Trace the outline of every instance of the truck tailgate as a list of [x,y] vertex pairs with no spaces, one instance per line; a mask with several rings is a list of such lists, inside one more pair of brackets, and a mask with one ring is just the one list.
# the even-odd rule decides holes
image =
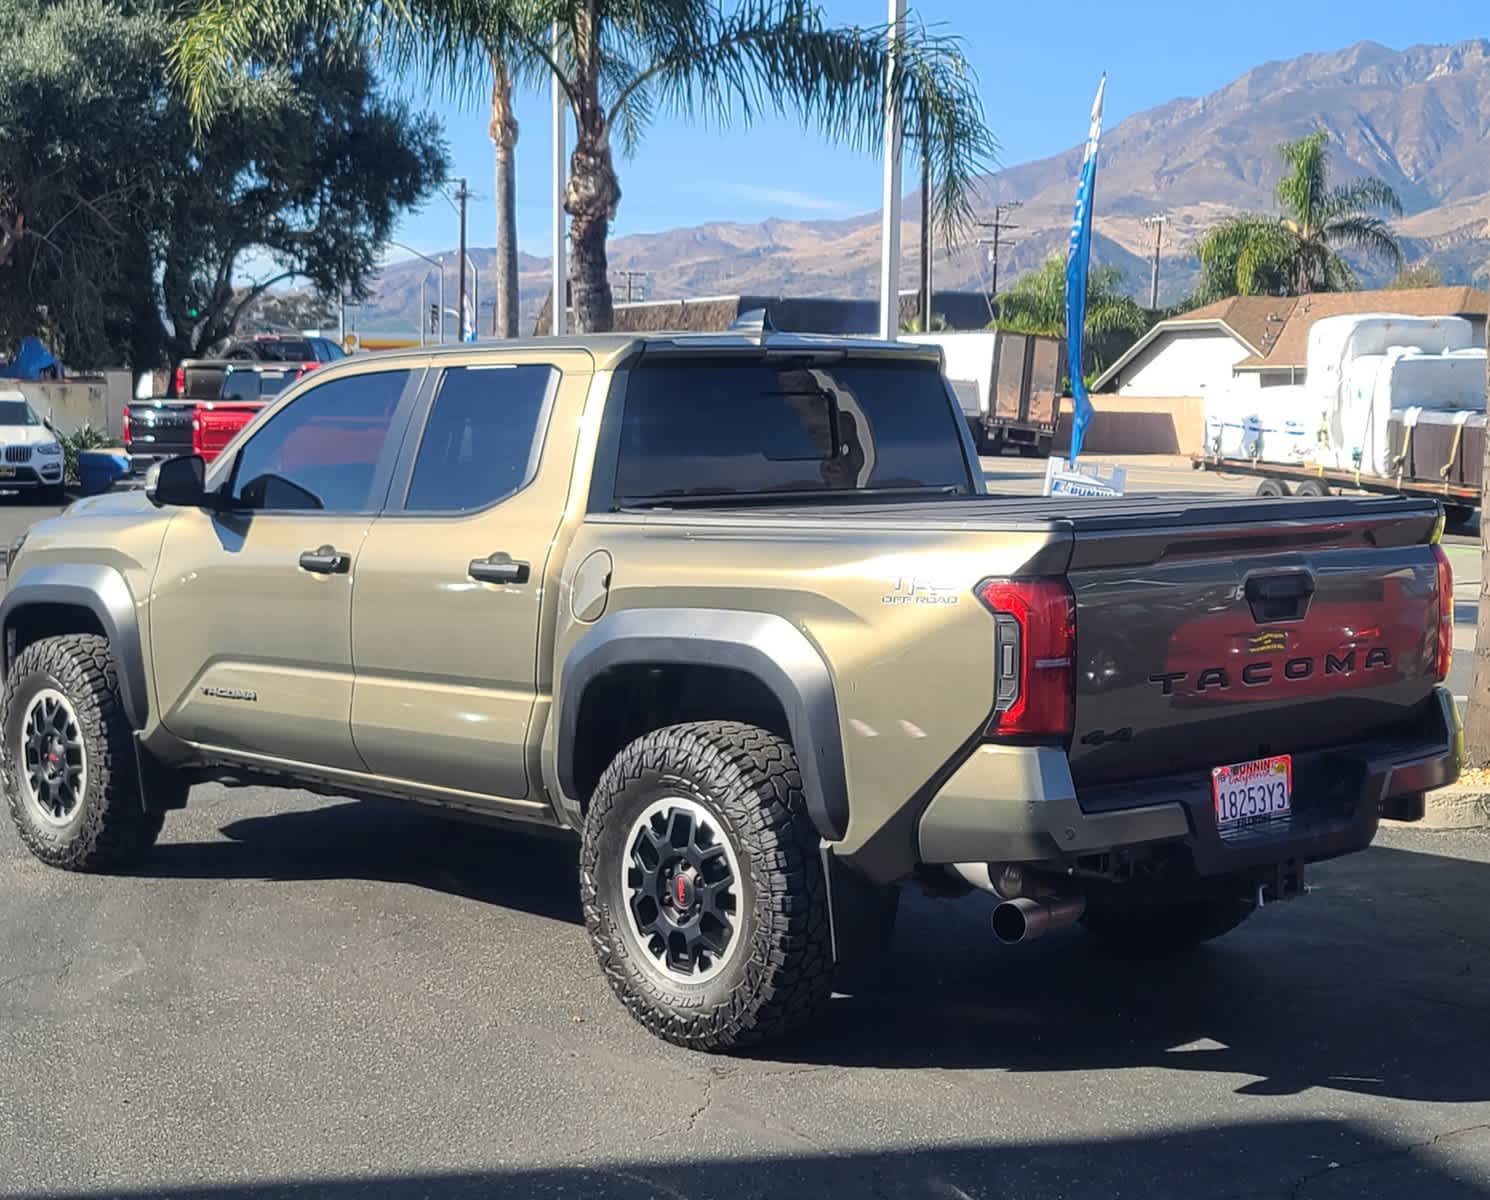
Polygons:
[[1116,509],[1108,517],[1077,518],[1069,573],[1077,614],[1075,721],[1069,758],[1078,788],[1167,775],[1387,736],[1421,718],[1436,683],[1440,625],[1438,559],[1430,540],[1438,509],[1432,503],[1335,501],[1296,510],[1274,508],[1260,524],[1245,509],[1210,507],[1173,524]]

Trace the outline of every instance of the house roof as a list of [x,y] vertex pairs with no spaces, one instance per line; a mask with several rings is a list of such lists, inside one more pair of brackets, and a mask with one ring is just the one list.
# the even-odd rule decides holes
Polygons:
[[1315,322],[1326,317],[1375,313],[1389,313],[1413,316],[1444,316],[1485,317],[1490,303],[1490,293],[1470,287],[1448,287],[1313,294],[1290,302],[1293,306],[1291,314],[1271,347],[1263,348],[1236,364],[1237,370],[1254,370],[1305,366],[1309,332]]
[[1155,341],[1171,332],[1211,331],[1229,334],[1252,356],[1265,356],[1272,347],[1298,301],[1293,298],[1248,296],[1228,298],[1190,311],[1181,316],[1160,322],[1153,327],[1099,377],[1092,390],[1102,390]]
[[1250,353],[1235,365],[1236,370],[1304,368],[1309,334],[1315,321],[1330,316],[1391,312],[1413,316],[1447,316],[1484,317],[1490,307],[1490,293],[1467,286],[1432,288],[1321,293],[1302,297],[1235,297],[1209,304],[1155,325],[1106,371],[1093,386],[1094,392],[1105,389],[1153,342],[1171,332],[1209,330],[1229,333]]

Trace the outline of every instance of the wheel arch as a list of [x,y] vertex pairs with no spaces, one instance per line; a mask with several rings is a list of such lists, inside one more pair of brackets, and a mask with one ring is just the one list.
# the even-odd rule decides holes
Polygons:
[[[578,812],[597,778],[594,755],[585,753],[586,737],[597,733],[585,699],[609,681],[638,671],[718,673],[708,677],[742,682],[751,703],[761,705],[769,697],[763,721],[770,728],[773,712],[785,727],[772,730],[790,738],[796,753],[809,815],[821,836],[833,841],[843,837],[848,822],[848,803],[844,756],[833,678],[821,655],[803,633],[781,616],[732,610],[670,608],[628,610],[608,615],[587,632],[564,659],[559,674],[556,762],[557,780],[566,804]],[[678,719],[695,719],[704,714],[686,711]],[[651,721],[652,729],[675,720]]]
[[95,564],[44,564],[28,569],[7,591],[0,608],[0,664],[7,675],[17,654],[27,645],[44,637],[70,633],[98,633],[107,638],[114,658],[122,703],[132,729],[143,729],[148,711],[148,697],[142,644],[134,599],[122,575],[113,567]]

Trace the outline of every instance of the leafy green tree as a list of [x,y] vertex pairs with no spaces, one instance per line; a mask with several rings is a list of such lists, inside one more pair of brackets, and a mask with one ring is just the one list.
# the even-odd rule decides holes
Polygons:
[[[487,79],[493,54],[519,79],[542,85],[555,78],[567,97],[577,129],[564,205],[571,219],[571,284],[577,327],[588,331],[610,329],[613,312],[605,243],[622,195],[612,145],[631,152],[655,116],[663,112],[722,125],[770,111],[795,113],[834,140],[865,148],[875,145],[884,125],[886,72],[894,40],[888,29],[829,28],[811,0],[741,0],[726,11],[720,0],[473,0],[205,0],[187,19],[174,51],[176,67],[196,114],[209,123],[242,81],[262,78],[261,61],[283,54],[285,38],[307,26],[353,44],[374,45],[401,65],[417,64],[445,78]],[[899,43],[892,88],[910,144],[930,150],[941,223],[950,234],[971,219],[971,185],[990,159],[994,143],[984,123],[974,78],[956,40],[911,25]]]
[[1287,169],[1274,190],[1281,216],[1246,214],[1222,222],[1207,233],[1197,248],[1202,273],[1198,294],[1203,303],[1235,295],[1300,295],[1312,292],[1354,290],[1357,278],[1341,251],[1356,251],[1385,260],[1394,267],[1401,265],[1401,249],[1382,212],[1398,216],[1404,210],[1394,191],[1382,181],[1367,178],[1331,188],[1329,181],[1329,134],[1322,129],[1278,148]]
[[[1083,369],[1086,374],[1099,373],[1151,327],[1154,317],[1122,290],[1124,277],[1120,268],[1108,265],[1092,266],[1088,279],[1084,340]],[[1066,254],[1059,253],[1047,258],[1041,267],[1020,277],[998,300],[999,313],[995,327],[1012,332],[1064,337],[1066,333]]]
[[1443,283],[1442,274],[1436,266],[1424,260],[1403,267],[1388,286],[1393,290],[1402,290],[1440,287]]
[[[305,37],[268,67],[273,86],[235,89],[224,97],[221,120],[199,140],[183,99],[171,81],[166,51],[175,36],[173,5],[125,0],[0,0],[0,341],[40,332],[71,364],[152,366],[194,353],[229,333],[246,307],[272,283],[302,276],[325,293],[363,292],[397,214],[424,199],[444,172],[444,149],[433,123],[380,96],[366,55],[353,51],[330,59]],[[237,281],[249,261],[264,278],[246,289]]]

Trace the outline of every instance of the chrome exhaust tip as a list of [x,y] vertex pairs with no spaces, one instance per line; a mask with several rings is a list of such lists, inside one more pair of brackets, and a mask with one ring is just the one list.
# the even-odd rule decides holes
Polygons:
[[992,930],[997,940],[1006,945],[1014,945],[1033,940],[1051,931],[1077,923],[1085,911],[1085,897],[1077,895],[1066,897],[1049,897],[1040,899],[1021,897],[1002,902],[994,910],[992,916]]

